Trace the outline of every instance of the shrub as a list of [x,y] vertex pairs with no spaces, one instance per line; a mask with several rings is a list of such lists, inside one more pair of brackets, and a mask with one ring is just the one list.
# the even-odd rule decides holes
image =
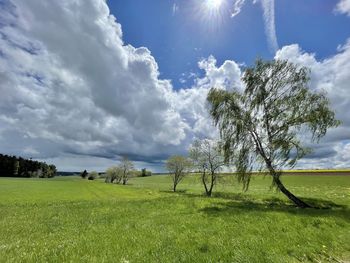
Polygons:
[[114,167],[111,167],[106,170],[106,174],[105,181],[107,183],[120,183],[122,176],[122,172],[123,172],[120,167],[112,166]]
[[141,175],[142,177],[151,176],[152,174],[152,172],[151,171],[147,171],[146,168],[143,168],[141,171]]
[[94,179],[98,178],[98,173],[94,171],[93,171],[89,173],[88,176],[88,180],[96,180]]

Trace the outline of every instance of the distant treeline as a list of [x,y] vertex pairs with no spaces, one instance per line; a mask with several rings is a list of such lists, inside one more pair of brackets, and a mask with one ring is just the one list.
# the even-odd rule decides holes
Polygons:
[[35,161],[26,159],[19,157],[0,154],[0,177],[31,177],[50,178],[56,176],[56,169],[55,165],[49,165],[44,162]]
[[80,172],[71,172],[57,171],[56,174],[58,176],[75,176],[80,174]]

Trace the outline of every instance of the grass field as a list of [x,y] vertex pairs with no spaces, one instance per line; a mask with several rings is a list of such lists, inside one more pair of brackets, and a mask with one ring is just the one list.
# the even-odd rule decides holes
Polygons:
[[91,181],[83,180],[77,177],[59,177],[52,179],[14,179],[0,178],[0,262],[253,262],[343,262],[350,261],[350,176],[287,176],[283,178],[286,186],[296,194],[315,204],[329,209],[296,209],[281,194],[269,189],[270,181],[268,177],[257,176],[253,178],[250,189],[247,193],[242,193],[241,188],[234,180],[227,178],[217,187],[214,198],[203,197],[201,186],[196,178],[190,177],[178,186],[179,193],[170,193],[171,185],[170,178],[166,176],[154,176],[146,178],[133,178],[128,186],[106,184],[101,180]]

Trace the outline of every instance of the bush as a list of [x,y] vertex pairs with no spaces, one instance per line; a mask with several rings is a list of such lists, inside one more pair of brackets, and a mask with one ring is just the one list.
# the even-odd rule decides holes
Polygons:
[[122,170],[118,167],[115,166],[111,167],[106,170],[106,174],[105,181],[107,183],[120,183],[122,175]]
[[98,173],[94,171],[93,171],[89,173],[87,178],[89,179],[87,180],[96,180],[94,179],[98,178]]
[[142,172],[137,170],[133,170],[132,172],[131,170],[131,177],[141,177],[142,176]]
[[146,168],[143,168],[141,171],[141,175],[142,177],[151,176],[152,174],[152,172],[151,171],[147,171]]

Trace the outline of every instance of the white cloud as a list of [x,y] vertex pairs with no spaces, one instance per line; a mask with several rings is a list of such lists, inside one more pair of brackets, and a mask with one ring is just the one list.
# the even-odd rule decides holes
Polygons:
[[[258,3],[256,2],[260,1],[262,6],[264,23],[265,27],[265,31],[269,47],[273,53],[277,51],[278,49],[278,44],[276,32],[275,19],[275,1],[273,0],[252,0],[253,4]],[[246,1],[247,0],[236,0],[234,1],[233,10],[231,16],[232,17],[234,17],[238,15],[241,11]]]
[[279,50],[276,54],[276,59],[285,59],[297,64],[311,68],[311,78],[310,87],[312,90],[325,91],[330,99],[332,108],[334,109],[337,118],[342,121],[342,125],[335,129],[330,130],[328,134],[322,140],[319,145],[311,145],[316,148],[313,163],[306,159],[301,163],[307,166],[316,164],[321,167],[325,166],[330,167],[350,167],[350,158],[344,158],[344,153],[350,145],[350,116],[348,112],[350,105],[350,42],[350,38],[346,44],[340,47],[337,54],[324,60],[318,61],[314,54],[304,52],[297,44],[286,46]]
[[206,100],[209,90],[214,87],[230,90],[231,89],[242,89],[241,79],[241,70],[239,66],[236,62],[227,59],[221,66],[217,66],[217,61],[213,56],[209,56],[208,58],[200,60],[198,63],[198,67],[204,71],[204,77],[196,77],[194,86],[189,89],[184,89],[177,92],[177,108],[180,113],[191,126],[191,130],[194,137],[199,137],[203,138],[206,137],[213,138],[218,136],[217,130],[213,125],[209,114]]
[[34,147],[28,146],[29,147],[25,147],[23,150],[24,153],[30,155],[38,155],[39,153]]
[[335,11],[342,14],[347,14],[345,15],[350,16],[350,0],[340,0],[336,6],[335,9]]
[[240,13],[243,6],[245,2],[245,0],[236,0],[234,4],[233,11],[231,15],[231,17],[234,17]]
[[123,44],[121,27],[110,13],[104,0],[59,1],[45,2],[37,0],[26,1],[14,0],[6,3],[6,10],[1,11],[1,29],[0,93],[1,126],[20,131],[22,137],[37,138],[64,145],[67,150],[93,154],[99,153],[110,155],[122,153],[146,155],[160,155],[165,153],[165,147],[177,147],[185,140],[188,127],[174,107],[172,86],[170,81],[159,79],[158,65],[148,49],[144,47],[138,48]]
[[217,69],[214,57],[199,62],[199,67],[205,71],[205,78],[196,79],[197,85],[193,89],[174,91],[170,81],[159,78],[158,66],[150,51],[144,47],[137,48],[123,43],[121,26],[111,14],[104,0],[53,1],[49,4],[40,0],[12,0],[0,14],[2,23],[0,45],[1,49],[0,74],[0,133],[0,151],[36,158],[52,157],[59,164],[69,166],[66,162],[57,161],[66,154],[89,156],[98,162],[97,157],[115,159],[124,154],[131,156],[134,160],[147,162],[151,160],[164,158],[170,154],[185,152],[193,137],[215,133],[205,107],[206,95],[210,87],[220,85],[234,85],[239,79],[240,68],[233,61],[227,61]]
[[235,88],[236,89],[240,89],[242,84],[240,79],[241,77],[241,70],[238,64],[231,60],[227,60],[219,67],[216,66],[217,62],[214,56],[210,56],[206,59],[200,60],[198,64],[199,68],[205,71],[205,77],[201,79],[197,78],[197,86],[215,87],[221,88],[223,87],[229,89]]
[[173,16],[174,15],[178,12],[179,8],[178,4],[174,3],[173,2],[172,11]]
[[261,0],[262,5],[263,9],[263,13],[265,26],[265,29],[268,41],[269,46],[272,51],[275,52],[277,51],[278,47],[276,32],[275,19],[275,9],[274,4],[275,6],[275,1],[273,0]]

